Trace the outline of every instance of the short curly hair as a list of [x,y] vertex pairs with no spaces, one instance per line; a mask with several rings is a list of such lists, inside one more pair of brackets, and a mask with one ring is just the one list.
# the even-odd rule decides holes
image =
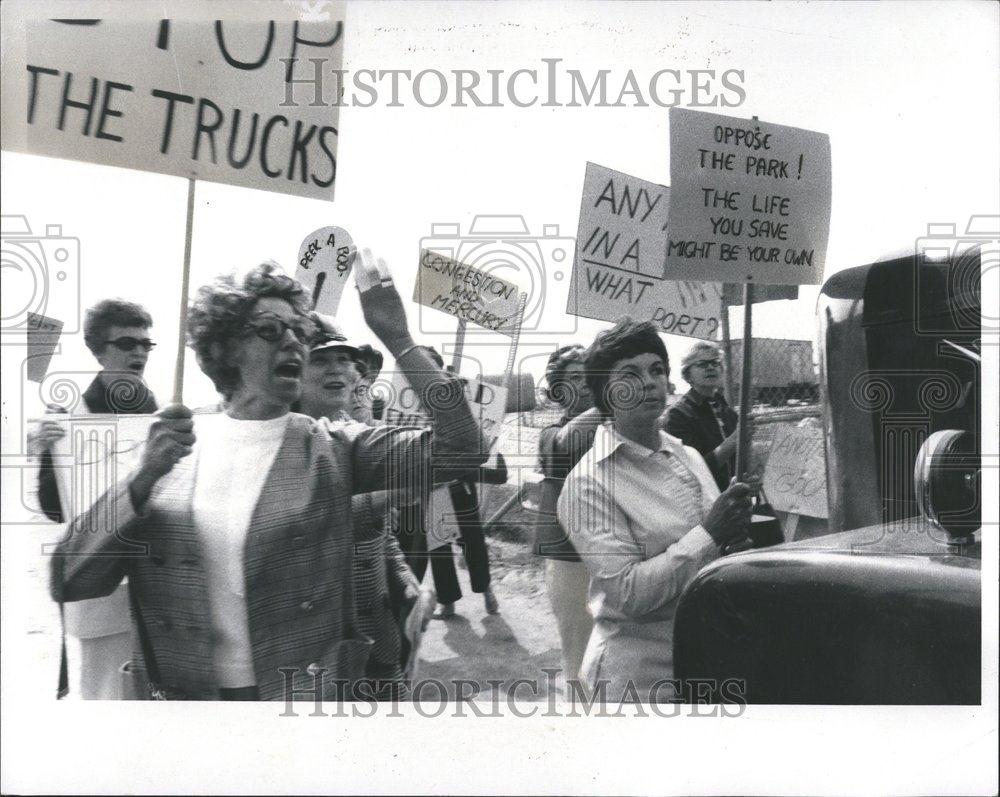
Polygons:
[[276,298],[285,300],[296,310],[306,316],[310,311],[310,295],[299,282],[285,273],[278,264],[268,261],[241,274],[234,272],[217,277],[212,283],[201,287],[189,308],[187,327],[188,344],[195,352],[199,365],[204,373],[211,378],[218,392],[229,400],[239,384],[240,377],[238,368],[229,362],[233,342],[237,340],[249,319],[256,303],[263,298]]
[[112,326],[150,328],[153,323],[151,315],[139,304],[118,298],[113,298],[100,301],[86,311],[84,323],[84,339],[88,349],[96,356],[105,348],[108,331]]
[[545,394],[546,398],[562,407],[567,408],[574,404],[576,397],[573,390],[565,381],[565,373],[569,365],[573,363],[584,363],[586,355],[586,348],[580,344],[570,344],[559,348],[549,356],[545,370],[546,386]]
[[612,411],[610,404],[609,376],[615,365],[622,360],[629,359],[641,354],[652,353],[662,360],[669,374],[669,360],[666,348],[655,326],[650,321],[638,322],[625,315],[611,329],[599,333],[588,350],[585,365],[586,381],[592,392],[595,404],[601,412],[610,415]]

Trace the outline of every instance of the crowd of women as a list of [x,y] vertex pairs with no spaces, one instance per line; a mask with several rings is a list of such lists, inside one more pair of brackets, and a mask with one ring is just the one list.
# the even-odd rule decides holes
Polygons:
[[[444,368],[439,354],[411,339],[402,299],[365,249],[354,268],[370,276],[360,296],[365,322],[425,405],[427,425],[389,425],[375,416],[370,388],[382,365],[382,354],[311,311],[307,290],[273,263],[221,277],[200,289],[188,311],[188,344],[221,398],[213,413],[172,405],[158,411],[137,469],[75,518],[63,518],[52,476],[50,446],[64,431],[55,423],[42,424],[30,443],[41,456],[39,495],[44,512],[69,526],[51,563],[51,594],[65,611],[67,631],[80,639],[83,697],[147,696],[186,699],[384,698],[406,696],[409,628],[427,622],[435,602],[430,587],[421,587],[429,561],[443,619],[461,596],[451,546],[427,551],[425,504],[434,485],[448,485],[472,587],[492,614],[500,609],[490,584],[488,552],[478,511],[477,481],[506,481],[504,462],[484,469],[487,451],[457,375]],[[672,620],[677,598],[695,573],[744,531],[751,508],[747,485],[727,483],[733,421],[716,396],[720,367],[713,346],[696,347],[681,366],[693,387],[686,417],[665,418],[677,435],[702,434],[694,449],[663,429],[670,368],[664,344],[653,326],[624,319],[589,345],[561,347],[549,360],[549,396],[565,410],[561,420],[541,434],[539,460],[544,477],[535,548],[546,560],[546,584],[562,645],[564,676],[607,689],[608,699],[642,695],[653,682],[670,677]],[[140,306],[113,299],[88,312],[85,341],[102,367],[77,412],[151,412],[158,406],[142,380],[153,322]],[[127,407],[114,404],[123,382],[132,387]]]

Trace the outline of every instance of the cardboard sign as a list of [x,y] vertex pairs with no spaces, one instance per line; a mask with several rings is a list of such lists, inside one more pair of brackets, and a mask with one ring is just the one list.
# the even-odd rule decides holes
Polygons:
[[517,286],[501,278],[428,249],[422,248],[414,290],[413,301],[491,331],[514,337],[517,331],[521,309],[521,294]]
[[311,293],[314,310],[330,316],[335,316],[353,264],[350,254],[353,243],[350,234],[335,225],[321,228],[306,236],[299,248],[295,278]]
[[[65,517],[72,518],[88,510],[98,498],[135,470],[139,465],[150,427],[155,419],[154,415],[85,415],[79,416],[53,415],[43,418],[65,427],[66,434],[52,446],[53,462],[58,490]],[[116,528],[112,518],[96,518],[98,527],[91,531],[110,531]]]
[[823,430],[814,424],[800,426],[789,424],[779,424],[774,431],[763,479],[763,489],[771,505],[779,511],[820,518],[827,518],[829,513],[827,500],[825,455]]
[[60,320],[28,312],[26,321],[27,331],[27,349],[26,378],[31,381],[41,383],[44,379],[53,355],[57,346],[64,323]]
[[716,339],[719,326],[721,286],[717,283],[681,282],[665,279],[664,257],[667,235],[666,226],[670,189],[593,163],[587,163],[576,243],[576,252],[567,305],[568,314],[612,322],[625,315],[641,320],[651,320],[662,332],[711,340]]
[[[485,383],[478,379],[466,381],[464,386],[466,398],[488,446],[492,446],[502,430],[507,398],[507,388]],[[402,372],[398,371],[393,374],[389,389],[376,391],[386,395],[386,421],[392,425],[430,425],[430,419],[417,394],[410,386]]]
[[441,485],[432,490],[425,508],[425,527],[427,535],[427,551],[432,551],[436,548],[446,545],[460,537],[460,531],[448,485]]
[[327,200],[333,200],[338,138],[337,81],[330,74],[341,67],[344,41],[343,5],[329,4],[324,21],[302,21],[288,4],[211,3],[201,8],[179,3],[132,4],[124,15],[118,6],[97,2],[80,8],[89,19],[50,19],[25,2],[4,18],[12,26],[5,34],[2,136],[5,149],[141,170]]
[[667,275],[676,279],[715,279],[724,282],[749,282],[784,285],[819,284],[822,280],[829,233],[831,202],[831,155],[828,135],[790,127],[673,107],[670,111],[671,191],[666,256]]

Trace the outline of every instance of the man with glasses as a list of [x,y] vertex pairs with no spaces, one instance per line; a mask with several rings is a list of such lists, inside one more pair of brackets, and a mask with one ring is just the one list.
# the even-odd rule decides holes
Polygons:
[[[149,354],[155,344],[149,334],[153,319],[141,305],[119,299],[106,299],[87,310],[84,325],[85,343],[102,368],[82,396],[82,405],[72,408],[73,414],[151,414],[157,411],[156,399],[144,382],[143,376]],[[81,664],[80,692],[83,699],[122,699],[120,667],[131,658],[130,621],[127,586],[123,584],[108,597],[64,604],[65,632],[79,639]],[[53,444],[65,434],[64,426],[45,420],[28,439],[29,452],[40,456],[38,499],[40,507],[47,517],[57,523],[65,522],[57,488],[51,449]],[[50,406],[52,412],[67,412],[65,408]]]
[[690,384],[691,390],[669,409],[664,426],[665,430],[699,452],[705,460],[720,490],[725,490],[734,474],[738,415],[727,403],[721,392],[724,374],[721,355],[717,347],[707,342],[698,342],[681,361],[683,378]]

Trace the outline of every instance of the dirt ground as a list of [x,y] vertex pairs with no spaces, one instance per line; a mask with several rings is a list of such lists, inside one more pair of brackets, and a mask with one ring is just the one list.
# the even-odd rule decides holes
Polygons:
[[[545,596],[543,563],[531,554],[528,544],[517,538],[519,531],[503,526],[489,541],[493,587],[500,605],[500,614],[487,615],[481,595],[472,593],[460,554],[457,558],[457,570],[464,594],[456,604],[456,615],[449,619],[433,619],[423,639],[418,677],[445,682],[451,697],[456,697],[455,679],[474,680],[478,685],[461,687],[466,697],[478,689],[482,698],[490,693],[489,679],[503,681],[496,689],[503,695],[508,685],[521,677],[549,684],[543,668],[558,668],[560,656],[557,630]],[[48,562],[42,548],[58,539],[59,527],[42,523],[35,525],[4,525],[2,547],[3,647],[6,686],[31,683],[40,697],[56,696],[60,650],[58,607],[47,596]],[[72,699],[76,699],[76,649],[71,637],[68,645]],[[517,695],[530,699],[530,690],[522,685]],[[424,696],[428,699],[439,699],[433,688]]]

